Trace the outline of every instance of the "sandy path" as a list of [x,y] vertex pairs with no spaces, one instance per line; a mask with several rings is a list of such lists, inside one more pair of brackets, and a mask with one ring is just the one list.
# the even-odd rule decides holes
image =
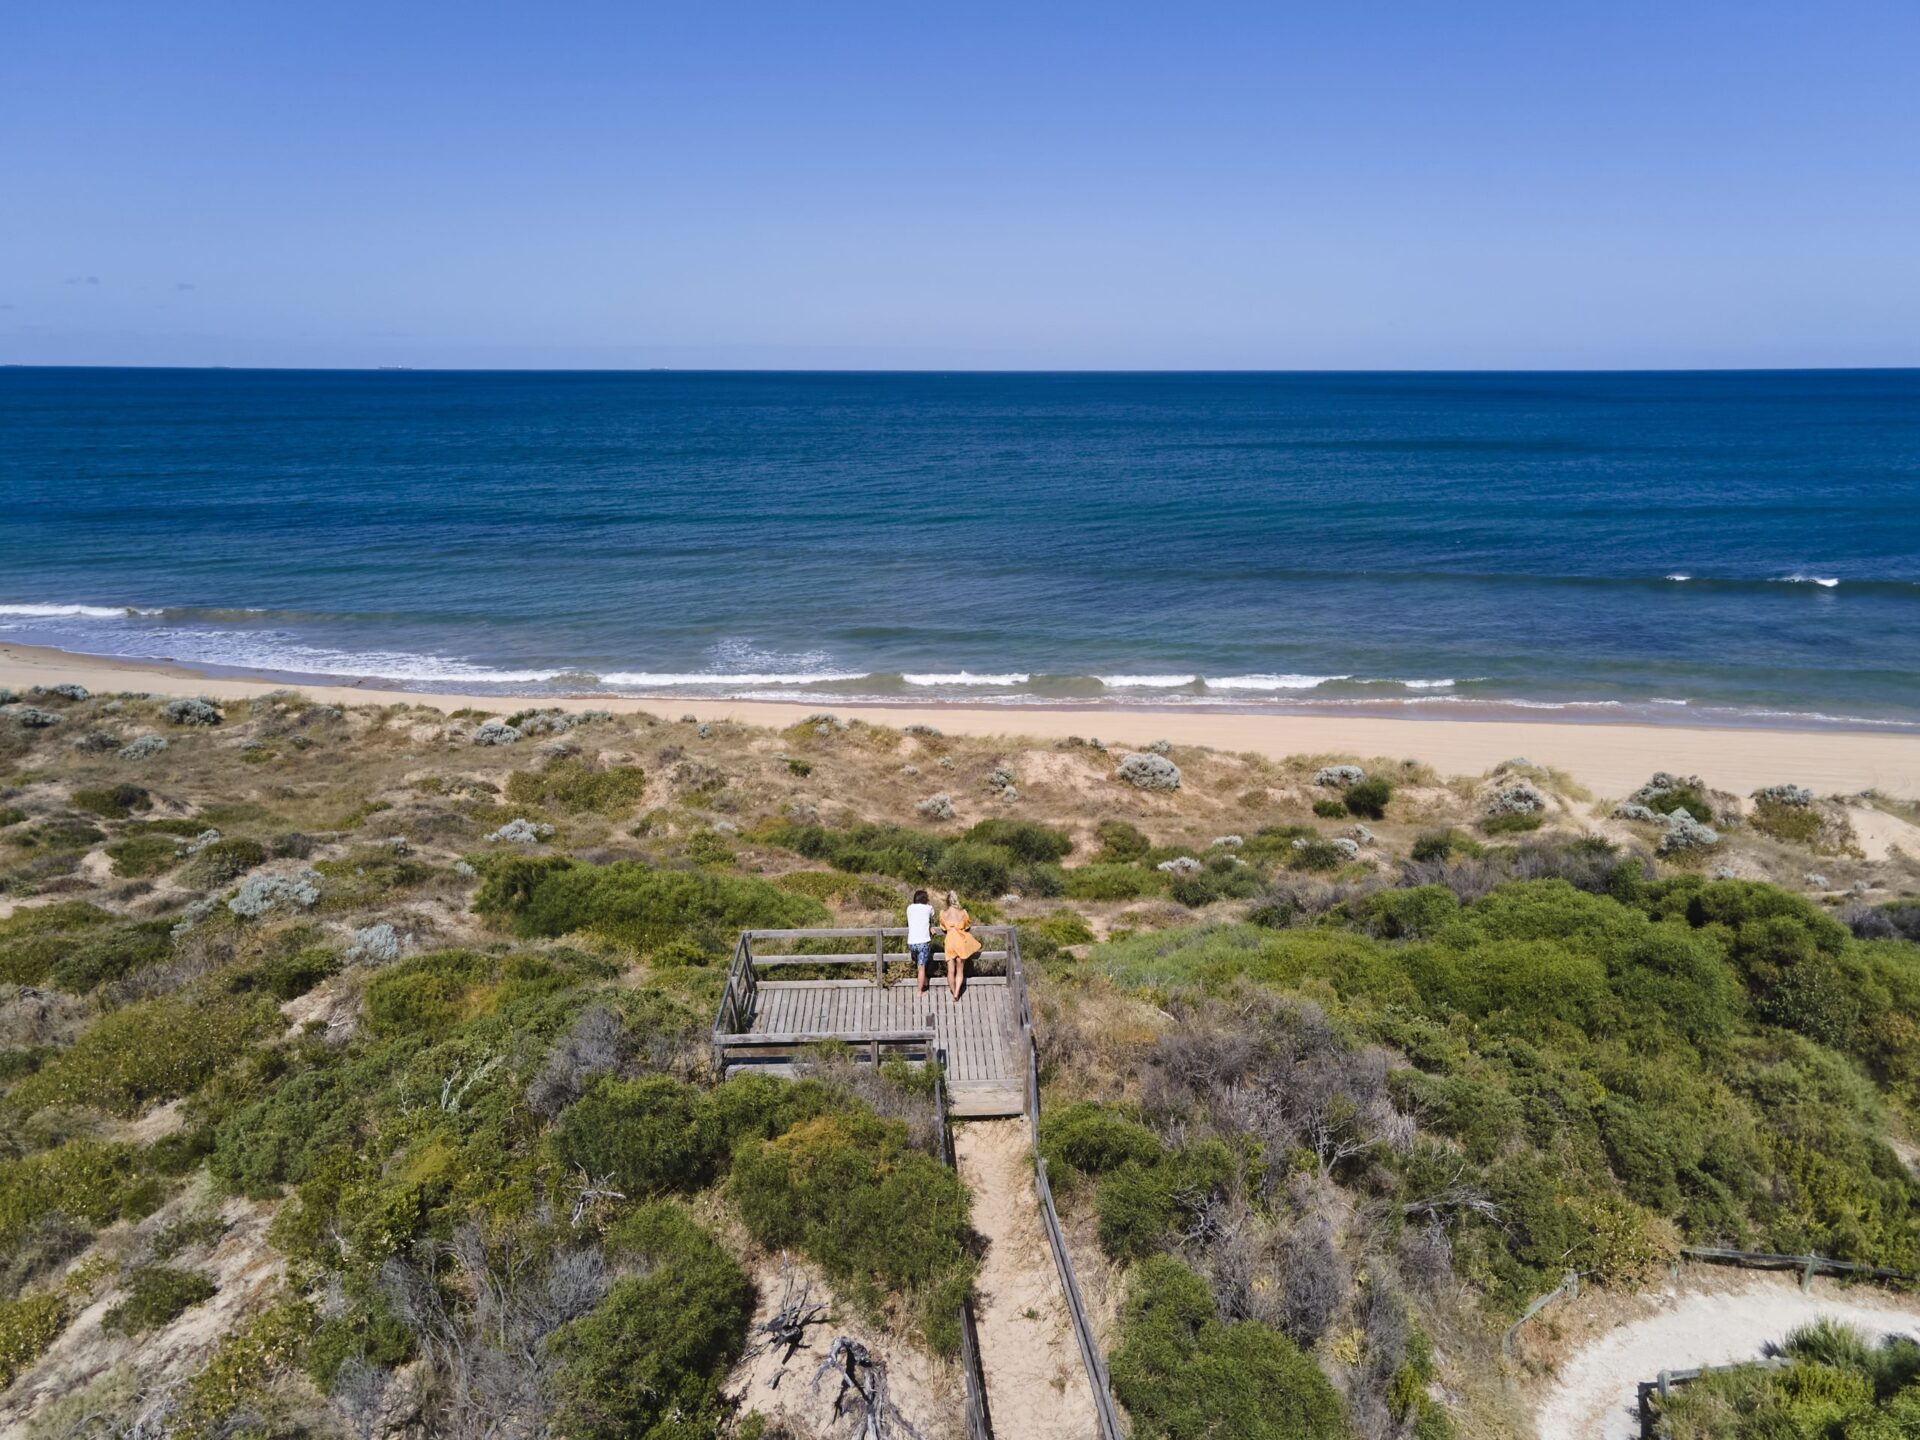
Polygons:
[[1091,1390],[1068,1320],[1065,1301],[1040,1220],[1032,1178],[1027,1122],[1023,1119],[964,1121],[954,1127],[958,1170],[974,1194],[973,1225],[989,1242],[977,1288],[976,1318],[994,1434],[1024,1440],[1090,1440],[1098,1434]]
[[[1920,735],[1833,730],[1698,728],[1689,726],[1276,714],[1137,708],[933,705],[841,705],[589,696],[536,702],[571,709],[598,708],[783,727],[822,709],[894,726],[929,724],[956,735],[995,737],[1013,734],[1053,741],[1075,734],[1140,745],[1154,738],[1279,758],[1294,755],[1341,754],[1419,759],[1445,774],[1480,774],[1515,756],[1560,769],[1602,797],[1623,797],[1657,769],[1700,774],[1718,787],[1742,794],[1768,784],[1796,782],[1825,795],[1874,788],[1895,796],[1920,798]],[[283,686],[258,679],[207,676],[183,665],[86,657],[21,644],[0,644],[0,685],[21,691],[35,684],[77,681],[98,692],[129,689],[244,699]],[[512,697],[402,692],[349,684],[299,686],[314,698],[337,704],[411,703],[505,713],[526,702]]]
[[1657,1312],[1618,1327],[1579,1350],[1565,1365],[1535,1416],[1539,1440],[1631,1440],[1638,1435],[1636,1408],[1638,1382],[1655,1378],[1660,1370],[1760,1359],[1767,1345],[1783,1341],[1795,1328],[1823,1317],[1852,1324],[1874,1338],[1893,1333],[1920,1339],[1920,1305],[1864,1289],[1844,1290],[1819,1280],[1811,1293],[1802,1293],[1794,1277],[1754,1274],[1704,1293],[1683,1293],[1671,1290],[1648,1297]]

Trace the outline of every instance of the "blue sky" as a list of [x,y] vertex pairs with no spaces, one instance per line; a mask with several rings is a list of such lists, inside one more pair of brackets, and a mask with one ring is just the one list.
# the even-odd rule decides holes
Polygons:
[[0,362],[95,364],[1092,368],[1459,368],[1920,365],[1920,5],[1901,3],[1318,4],[748,4],[120,3],[21,1],[0,17]]

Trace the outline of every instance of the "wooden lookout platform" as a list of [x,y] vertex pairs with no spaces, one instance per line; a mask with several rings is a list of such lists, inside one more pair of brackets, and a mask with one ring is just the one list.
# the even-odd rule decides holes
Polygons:
[[716,1068],[724,1075],[757,1070],[791,1076],[810,1048],[837,1042],[848,1047],[856,1060],[873,1063],[894,1055],[919,1064],[935,1058],[943,1064],[952,1114],[963,1118],[1026,1114],[1029,1088],[1019,1042],[1027,1006],[1017,934],[1011,926],[974,926],[984,948],[968,965],[968,979],[957,1003],[947,991],[943,958],[936,947],[925,995],[917,995],[914,967],[905,949],[905,928],[760,930],[741,933],[715,1019],[712,1042]]

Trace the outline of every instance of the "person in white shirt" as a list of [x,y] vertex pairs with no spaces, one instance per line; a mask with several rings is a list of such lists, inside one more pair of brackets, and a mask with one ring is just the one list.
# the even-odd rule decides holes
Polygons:
[[934,913],[925,890],[916,890],[907,909],[907,938],[908,950],[917,967],[917,994],[924,994],[927,988],[928,970],[932,947],[932,928]]

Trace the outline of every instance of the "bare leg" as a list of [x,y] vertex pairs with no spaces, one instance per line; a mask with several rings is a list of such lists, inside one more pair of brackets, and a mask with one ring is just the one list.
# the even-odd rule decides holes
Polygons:
[[949,987],[952,998],[956,1001],[960,998],[964,985],[964,960],[956,958],[949,962]]
[[928,975],[927,966],[917,966],[917,995],[925,995],[927,988],[927,981]]

